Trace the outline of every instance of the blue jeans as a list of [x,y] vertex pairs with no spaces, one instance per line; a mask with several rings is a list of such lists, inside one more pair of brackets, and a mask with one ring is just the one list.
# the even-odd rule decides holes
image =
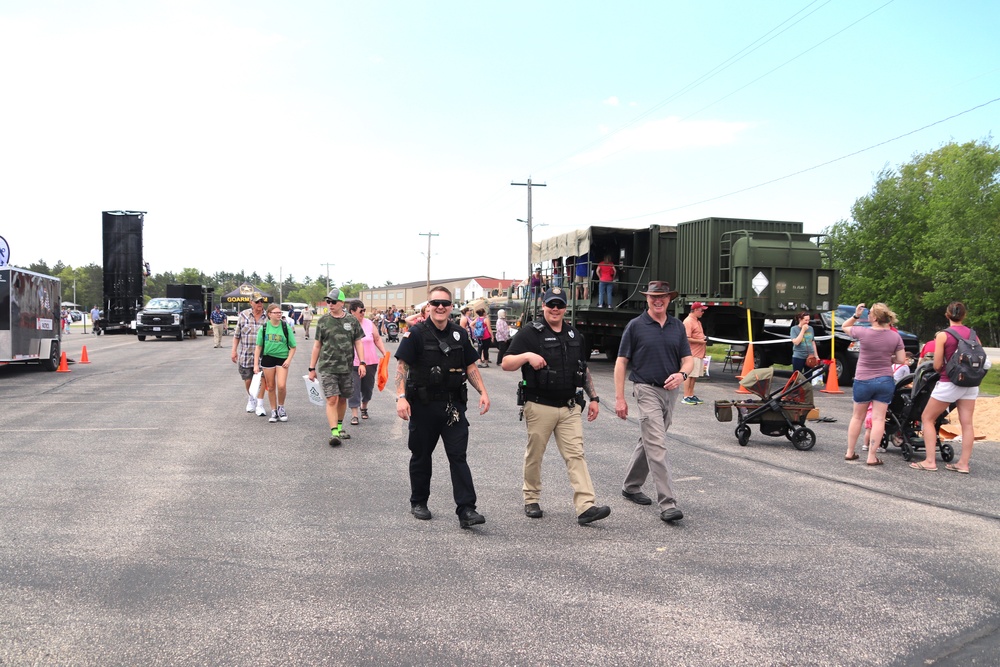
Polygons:
[[613,282],[605,282],[601,281],[599,284],[599,306],[611,306],[612,292]]

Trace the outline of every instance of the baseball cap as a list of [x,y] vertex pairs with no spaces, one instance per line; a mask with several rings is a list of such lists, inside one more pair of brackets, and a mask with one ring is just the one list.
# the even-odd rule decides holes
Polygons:
[[345,296],[342,290],[334,288],[326,295],[326,299],[334,302],[341,301],[345,301]]
[[561,302],[565,304],[567,301],[565,290],[559,287],[553,287],[547,290],[546,290],[542,298],[543,304],[548,305],[550,302],[557,301]]
[[264,297],[262,295],[259,291],[256,291],[252,293],[251,298],[251,302],[262,302],[264,301]]
[[695,301],[691,306],[691,310],[705,310],[709,307],[703,303],[699,301]]

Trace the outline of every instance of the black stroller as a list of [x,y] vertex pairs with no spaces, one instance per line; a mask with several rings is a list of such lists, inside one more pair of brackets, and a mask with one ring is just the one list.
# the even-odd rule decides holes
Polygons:
[[749,399],[734,401],[715,401],[715,418],[722,423],[732,421],[733,407],[739,416],[735,434],[740,447],[748,444],[751,432],[750,424],[759,424],[761,433],[773,437],[787,437],[795,448],[803,451],[811,449],[815,445],[816,437],[814,432],[804,425],[809,412],[814,409],[812,379],[824,371],[821,365],[802,373],[795,371],[781,390],[769,393],[773,372],[772,368],[755,369],[740,381],[741,385],[762,400]]
[[386,334],[387,342],[398,342],[398,336],[399,328],[397,322],[388,322],[385,324],[386,330]]
[[[904,460],[909,461],[919,452],[925,451],[921,419],[923,411],[940,376],[938,372],[934,371],[932,363],[928,362],[919,366],[915,373],[907,375],[897,382],[892,401],[887,408],[885,430],[881,446],[886,448],[890,445],[901,448]],[[954,457],[954,449],[951,444],[941,441],[940,435],[936,435],[936,443],[944,462],[951,462]],[[939,415],[935,422],[935,429],[939,430],[942,425],[948,422],[947,416],[956,405],[952,404]]]

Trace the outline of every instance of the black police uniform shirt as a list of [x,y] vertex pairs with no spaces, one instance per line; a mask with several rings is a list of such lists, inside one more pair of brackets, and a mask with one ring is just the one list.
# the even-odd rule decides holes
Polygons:
[[[579,356],[575,359],[566,358],[570,374],[578,367],[578,362],[586,360],[586,342],[582,334],[564,321],[562,329],[559,333],[554,332],[543,319],[543,326],[541,332],[531,324],[521,327],[518,332],[513,338],[505,356],[509,356],[531,352],[542,355],[542,345],[544,340],[554,337],[562,341],[564,349],[567,341],[574,338],[579,340]],[[536,389],[530,390],[539,395],[545,395],[555,398],[568,398],[576,393],[578,387],[563,387],[562,391],[552,392]],[[523,378],[527,379],[527,374],[535,370],[526,362],[521,369]],[[562,394],[557,397],[553,394]]]
[[434,334],[439,340],[446,341],[450,345],[458,344],[462,346],[463,352],[464,369],[477,362],[480,356],[473,346],[466,331],[449,320],[446,328],[443,332],[438,330],[430,319],[411,328],[404,334],[396,351],[395,358],[407,364],[411,369],[415,368],[420,361],[424,346],[423,335],[423,328],[434,329]]

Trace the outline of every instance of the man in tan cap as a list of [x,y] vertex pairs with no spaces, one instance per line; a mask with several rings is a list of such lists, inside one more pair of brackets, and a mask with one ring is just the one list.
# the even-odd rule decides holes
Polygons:
[[615,412],[623,421],[629,415],[625,394],[626,371],[631,364],[629,378],[633,383],[633,391],[640,417],[640,437],[627,468],[622,491],[623,497],[638,505],[650,505],[653,501],[640,490],[647,477],[652,476],[657,495],[657,503],[661,519],[668,522],[681,519],[683,514],[676,504],[671,475],[666,455],[665,440],[680,389],[694,366],[684,325],[666,312],[670,302],[677,294],[666,281],[651,281],[646,291],[647,310],[629,322],[624,331],[614,371],[615,399]]

